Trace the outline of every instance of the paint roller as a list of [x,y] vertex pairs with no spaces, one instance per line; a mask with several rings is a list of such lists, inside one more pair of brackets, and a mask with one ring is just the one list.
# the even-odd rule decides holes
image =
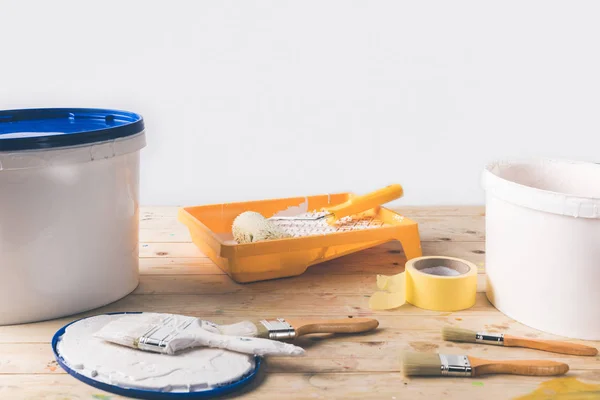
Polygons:
[[251,211],[247,211],[239,215],[234,221],[232,227],[232,232],[235,240],[239,243],[248,243],[266,240],[281,239],[291,237],[274,221],[318,221],[324,219],[331,225],[343,218],[351,216],[400,198],[403,194],[403,187],[399,184],[393,184],[364,195],[351,197],[345,202],[338,205],[323,208],[321,213],[317,214],[313,213],[306,213],[295,216],[283,216],[275,215],[267,219],[258,212]]

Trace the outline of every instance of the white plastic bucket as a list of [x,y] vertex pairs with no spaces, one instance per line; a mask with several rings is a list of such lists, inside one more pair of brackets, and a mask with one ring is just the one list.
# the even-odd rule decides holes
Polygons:
[[83,109],[43,109],[43,110],[0,111],[0,325],[31,322],[61,317],[92,309],[116,301],[134,290],[138,283],[138,248],[139,152],[145,145],[144,120],[137,114],[111,110]]
[[538,160],[499,162],[488,165],[482,176],[483,187],[486,191],[486,250],[487,296],[493,305],[508,316],[528,326],[550,333],[579,339],[600,340],[600,165],[580,162],[542,159]]

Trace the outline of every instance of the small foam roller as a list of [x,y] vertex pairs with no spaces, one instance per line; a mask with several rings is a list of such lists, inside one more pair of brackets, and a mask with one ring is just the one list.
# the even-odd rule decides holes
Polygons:
[[266,218],[258,212],[248,211],[239,215],[234,221],[232,227],[232,232],[235,240],[239,243],[247,243],[284,238],[291,237],[274,223]]

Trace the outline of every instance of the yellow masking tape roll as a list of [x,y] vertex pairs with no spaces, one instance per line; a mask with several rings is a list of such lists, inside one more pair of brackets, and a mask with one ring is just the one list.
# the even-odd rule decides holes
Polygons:
[[369,304],[372,309],[381,310],[396,308],[407,302],[424,309],[438,311],[457,311],[472,307],[476,299],[477,277],[477,268],[474,264],[458,258],[438,256],[430,256],[411,259],[406,263],[405,272],[390,277],[378,276],[377,282],[380,292],[376,292],[371,298]]
[[[406,277],[406,301],[420,308],[438,311],[454,311],[463,310],[471,307],[475,304],[477,283],[477,266],[467,261],[450,257],[438,257],[434,256],[411,259],[405,265]],[[432,271],[443,267],[459,272],[454,276],[442,276],[422,271]]]

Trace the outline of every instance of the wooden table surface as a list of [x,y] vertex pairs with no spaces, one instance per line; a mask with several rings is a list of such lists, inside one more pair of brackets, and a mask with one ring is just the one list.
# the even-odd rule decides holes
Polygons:
[[[400,243],[392,242],[312,267],[303,275],[292,278],[248,284],[236,284],[193,246],[186,228],[176,221],[176,207],[146,207],[141,210],[140,284],[134,293],[113,304],[81,315],[34,324],[0,327],[0,399],[113,400],[122,398],[83,384],[66,374],[55,362],[50,347],[50,339],[57,329],[76,318],[112,311],[147,311],[180,313],[206,318],[218,323],[230,323],[248,318],[317,316],[324,317],[369,316],[380,320],[380,329],[370,334],[331,337],[311,336],[302,337],[296,342],[308,351],[304,358],[269,359],[261,375],[250,387],[232,397],[254,399],[300,398],[305,399],[369,398],[384,399],[509,399],[534,392],[548,378],[499,376],[473,379],[462,378],[406,379],[400,374],[400,351],[445,352],[501,359],[533,358],[565,360],[572,368],[567,376],[588,383],[600,383],[600,358],[565,356],[529,350],[442,342],[440,332],[442,327],[450,325],[496,332],[508,330],[514,334],[543,338],[554,338],[516,322],[491,307],[483,292],[485,284],[484,207],[401,208],[401,213],[416,220],[419,224],[424,255],[447,255],[469,260],[479,266],[479,284],[476,305],[469,310],[451,313],[427,311],[408,305],[392,311],[372,312],[368,306],[368,298],[375,290],[375,274],[394,274],[402,271],[405,260]],[[600,399],[600,389],[591,397]]]

